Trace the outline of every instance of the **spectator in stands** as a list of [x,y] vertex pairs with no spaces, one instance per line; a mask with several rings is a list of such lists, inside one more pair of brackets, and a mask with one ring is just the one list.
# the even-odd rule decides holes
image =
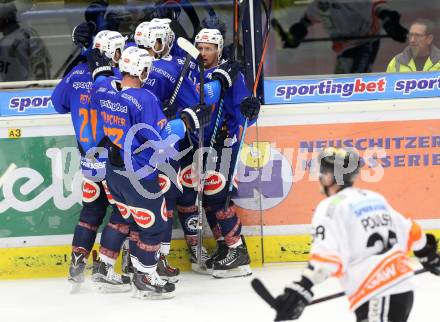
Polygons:
[[14,81],[33,80],[50,79],[50,72],[51,60],[47,49],[40,37],[35,30],[18,22],[17,17],[17,13],[28,9],[32,6],[32,1],[28,0],[0,0],[0,81]]
[[428,71],[440,71],[440,50],[435,46],[433,44],[434,37],[433,32],[433,24],[431,21],[424,19],[419,19],[412,23],[408,34],[409,46],[404,49],[404,51],[395,56],[388,65],[387,72],[405,72]]
[[371,71],[379,49],[380,41],[378,37],[382,26],[386,34],[395,41],[405,43],[408,31],[400,23],[400,14],[388,6],[386,1],[370,0],[346,1],[342,0],[326,1],[315,0],[310,2],[302,18],[291,26],[288,32],[283,31],[280,23],[272,22],[284,42],[284,48],[297,48],[306,37],[308,33],[308,28],[314,24],[321,23],[328,33],[333,43],[333,49],[337,56],[334,74],[358,73],[367,73]]

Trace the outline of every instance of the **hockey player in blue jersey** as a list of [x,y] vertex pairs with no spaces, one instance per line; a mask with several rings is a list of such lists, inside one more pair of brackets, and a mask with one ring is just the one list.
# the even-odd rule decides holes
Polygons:
[[101,119],[108,142],[109,160],[107,164],[106,178],[110,192],[120,212],[112,215],[110,222],[115,228],[102,235],[98,261],[94,264],[93,279],[102,285],[106,283],[112,289],[115,281],[109,278],[108,272],[112,272],[123,241],[130,230],[130,257],[134,267],[133,284],[136,296],[143,298],[169,298],[174,296],[175,285],[161,279],[156,270],[157,263],[167,220],[166,205],[159,183],[157,168],[160,164],[173,157],[177,152],[173,146],[184,134],[186,130],[196,130],[210,122],[210,109],[205,106],[199,106],[183,109],[180,114],[180,118],[168,122],[162,111],[159,100],[149,91],[140,87],[148,78],[148,74],[152,64],[152,58],[147,51],[136,47],[130,47],[123,51],[119,66],[122,77],[121,81],[114,77],[109,77],[94,86],[91,95],[91,106],[96,108]]
[[[134,37],[137,45],[141,48],[147,49],[151,55],[155,57],[152,68],[148,78],[143,87],[153,92],[164,105],[164,113],[168,119],[173,119],[183,108],[196,105],[199,101],[199,96],[195,84],[185,77],[179,90],[174,104],[169,103],[177,82],[180,75],[180,68],[169,53],[174,41],[175,36],[169,25],[169,19],[154,19],[150,22],[143,22],[136,29]],[[179,162],[171,159],[170,163],[174,169],[175,179],[169,178],[163,172],[159,175],[165,191],[164,190],[167,206],[167,215],[168,217],[167,228],[161,248],[161,255],[158,266],[159,275],[170,280],[175,281],[178,274],[179,270],[170,266],[166,258],[170,251],[170,246],[173,223],[173,214],[175,209],[176,199],[182,194],[182,188],[180,182],[177,178],[179,171]],[[205,85],[205,102],[209,104],[217,102],[220,95],[222,82],[213,80]],[[178,185],[172,183],[177,181]]]
[[[246,86],[244,77],[240,72],[235,80],[224,76],[223,70],[219,70],[218,66],[223,48],[223,37],[217,29],[202,29],[197,35],[195,41],[203,60],[206,79],[218,78],[229,85],[223,85],[224,90],[222,96],[223,102],[217,103],[213,109],[211,123],[205,130],[204,147],[209,147],[217,123],[218,129],[213,139],[212,155],[208,156],[206,161],[205,180],[203,203],[207,219],[217,243],[217,251],[208,259],[205,250],[201,260],[205,263],[204,267],[196,267],[197,233],[195,229],[198,210],[195,204],[197,192],[197,183],[193,181],[193,158],[190,154],[183,158],[181,175],[184,190],[183,195],[178,201],[179,216],[188,245],[191,250],[191,260],[194,270],[201,270],[212,271],[213,276],[218,278],[250,275],[251,271],[249,265],[250,261],[246,246],[241,235],[241,223],[235,211],[233,202],[225,206],[227,195],[238,151],[240,136],[246,117],[248,121],[251,126],[257,119],[260,107],[259,100],[252,96]],[[184,140],[181,149],[185,149],[191,145],[197,147],[198,137],[194,134],[190,140]],[[199,83],[199,75],[195,75],[194,82]]]
[[[97,118],[96,114],[90,111],[90,90],[93,82],[92,73],[88,65],[84,63],[74,67],[61,81],[54,90],[51,97],[54,107],[58,113],[70,113],[81,157],[81,166],[84,177],[82,191],[83,189],[82,207],[78,223],[75,229],[72,244],[72,254],[68,280],[76,284],[84,282],[84,271],[87,259],[95,241],[97,231],[105,216],[109,204],[102,181],[105,176],[105,159],[94,158],[90,149],[97,145],[97,135],[95,126]],[[120,32],[102,31],[96,36],[93,46],[95,48],[99,47],[106,56],[113,61],[113,65],[116,65],[121,55],[125,41]]]

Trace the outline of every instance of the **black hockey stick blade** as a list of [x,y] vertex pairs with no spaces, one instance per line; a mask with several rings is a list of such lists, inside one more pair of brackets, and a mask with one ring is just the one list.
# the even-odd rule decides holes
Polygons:
[[275,299],[271,294],[269,291],[261,281],[260,279],[256,278],[254,278],[251,282],[251,284],[255,292],[266,302],[273,308],[276,309],[275,303]]

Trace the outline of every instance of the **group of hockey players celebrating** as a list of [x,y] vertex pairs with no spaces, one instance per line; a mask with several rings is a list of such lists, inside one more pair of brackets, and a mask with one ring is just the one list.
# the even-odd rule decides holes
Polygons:
[[[85,267],[98,231],[110,207],[111,212],[109,220],[102,232],[98,257],[94,255],[92,279],[101,292],[126,292],[133,288],[138,298],[169,298],[174,296],[175,284],[178,280],[179,269],[170,266],[166,258],[169,253],[174,213],[177,212],[188,246],[193,270],[220,278],[251,275],[250,260],[244,239],[241,235],[241,224],[230,198],[234,170],[244,124],[252,125],[259,115],[260,103],[248,90],[238,64],[232,61],[222,60],[223,37],[219,30],[204,28],[197,33],[194,45],[200,52],[198,59],[193,59],[178,47],[173,51],[183,56],[170,55],[172,48],[178,46],[169,19],[156,18],[139,24],[134,32],[134,42],[129,42],[117,31],[103,30],[94,35],[94,24],[89,22],[78,25],[73,32],[73,42],[82,46],[87,60],[73,67],[56,87],[52,95],[52,102],[59,113],[70,113],[81,156],[81,166],[84,177],[82,210],[73,237],[69,280],[78,288],[84,280]],[[210,256],[204,247],[198,247],[197,227],[201,209],[200,204],[204,209],[205,215],[217,243],[217,249]],[[123,275],[115,272],[116,261],[124,244],[128,244],[127,256],[123,256]]]
[[[224,40],[219,29],[204,28],[197,33],[194,43],[198,58],[193,59],[178,47],[169,19],[154,18],[140,23],[134,31],[133,43],[128,42],[118,31],[103,30],[94,35],[94,23],[82,23],[73,30],[73,40],[84,48],[86,61],[72,68],[54,90],[51,100],[59,113],[70,113],[80,152],[83,175],[83,205],[73,238],[69,280],[78,288],[84,281],[84,271],[99,229],[109,209],[111,215],[101,234],[99,254],[93,257],[92,280],[101,292],[125,292],[133,289],[138,298],[157,299],[173,297],[180,271],[168,263],[174,214],[178,216],[187,243],[193,270],[220,278],[247,276],[251,274],[249,256],[231,195],[236,189],[234,176],[243,132],[259,118],[260,102],[250,92],[236,62],[222,59]],[[319,180],[322,191],[327,197],[316,208],[312,223],[314,234],[310,260],[299,281],[289,284],[281,295],[272,299],[271,304],[277,311],[276,321],[297,319],[313,298],[312,287],[332,276],[339,277],[358,321],[406,321],[412,306],[413,294],[410,281],[413,271],[408,265],[408,251],[413,250],[426,270],[440,276],[440,258],[434,236],[422,232],[420,226],[395,211],[379,193],[352,187],[360,169],[360,157],[355,151],[339,148],[325,148],[319,156]],[[198,236],[202,207],[217,244],[215,252],[209,255]],[[123,274],[115,272],[116,260],[123,249]]]

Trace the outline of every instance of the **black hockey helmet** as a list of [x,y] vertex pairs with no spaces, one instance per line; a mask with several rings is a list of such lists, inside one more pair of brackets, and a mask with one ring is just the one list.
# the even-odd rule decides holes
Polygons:
[[318,160],[320,167],[320,174],[333,173],[334,179],[335,184],[345,187],[352,186],[356,178],[359,173],[360,167],[360,159],[359,155],[355,149],[341,148],[328,147],[321,151],[319,155]]

